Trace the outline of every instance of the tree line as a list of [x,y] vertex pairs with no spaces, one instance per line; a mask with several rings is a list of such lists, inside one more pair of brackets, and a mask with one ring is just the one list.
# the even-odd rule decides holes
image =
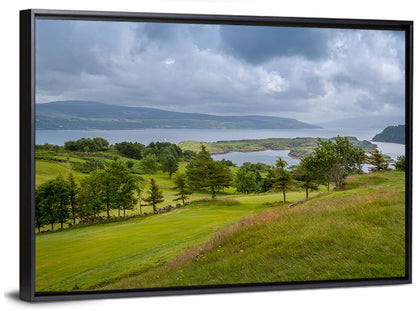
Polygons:
[[[83,138],[73,141],[66,141],[63,147],[46,143],[42,145],[36,145],[36,151],[48,151],[56,154],[60,151],[65,151],[82,153],[87,156],[93,153],[106,152],[111,151],[126,158],[133,159],[127,161],[126,164],[131,169],[134,165],[134,160],[140,160],[140,169],[142,173],[154,174],[160,168],[163,172],[167,172],[170,178],[178,169],[178,164],[181,158],[190,159],[195,155],[195,152],[189,151],[184,151],[178,146],[169,142],[150,142],[147,146],[137,142],[123,142],[110,145],[108,141],[100,137],[94,138]],[[104,161],[96,158],[87,158],[82,162],[73,163],[73,168],[78,171],[85,173],[89,173],[96,169],[102,169],[104,166]]]
[[120,161],[116,160],[111,162],[107,167],[94,170],[77,184],[71,172],[66,180],[62,175],[61,175],[38,186],[35,193],[35,219],[36,225],[39,229],[45,225],[50,225],[53,232],[55,222],[60,224],[61,229],[64,223],[70,219],[74,225],[77,219],[84,220],[92,217],[95,219],[104,210],[110,219],[110,210],[117,209],[119,216],[121,211],[125,213],[126,209],[132,208],[137,202],[137,194],[141,192],[141,177],[130,173],[126,166]]
[[[361,147],[356,147],[345,137],[339,136],[332,140],[324,140],[318,139],[318,143],[316,147],[309,155],[302,159],[299,164],[288,167],[288,163],[279,157],[273,166],[259,167],[250,163],[245,163],[240,167],[235,176],[234,185],[238,192],[247,193],[265,192],[271,190],[280,191],[283,195],[283,201],[286,202],[286,194],[289,189],[300,188],[304,189],[306,198],[308,198],[310,191],[317,190],[320,184],[327,186],[328,192],[330,189],[330,184],[335,184],[335,190],[341,189],[345,180],[348,175],[363,173],[363,164],[371,164],[370,172],[386,171],[390,169],[387,161],[381,153],[377,149],[372,151],[367,156]],[[396,170],[404,171],[406,167],[404,156],[399,156],[395,164]],[[262,178],[261,174],[266,175]]]

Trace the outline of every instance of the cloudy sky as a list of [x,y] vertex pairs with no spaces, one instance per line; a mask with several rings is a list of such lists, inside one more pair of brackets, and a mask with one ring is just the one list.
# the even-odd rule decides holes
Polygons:
[[208,113],[220,115],[240,115],[255,114],[291,117],[306,122],[317,123],[351,117],[382,116],[404,119],[405,43],[404,32],[390,31],[246,26],[86,21],[36,20],[36,102],[41,103],[58,100],[87,100],[119,105],[151,107],[174,111]]

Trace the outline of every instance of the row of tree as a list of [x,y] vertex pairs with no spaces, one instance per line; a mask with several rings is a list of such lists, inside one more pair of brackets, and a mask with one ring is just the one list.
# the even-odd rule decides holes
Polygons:
[[65,150],[72,151],[73,151],[95,152],[108,150],[109,146],[109,142],[103,138],[99,137],[95,137],[97,138],[82,138],[78,140],[74,141],[68,141],[64,143],[64,146]]
[[[107,166],[101,169],[97,169],[93,171],[78,184],[77,183],[71,172],[67,179],[60,175],[54,179],[48,181],[37,187],[35,194],[35,223],[39,231],[44,225],[50,225],[53,232],[54,228],[54,224],[59,223],[62,229],[65,223],[70,220],[75,225],[78,218],[81,222],[87,219],[97,219],[101,212],[105,212],[108,220],[110,217],[111,210],[118,210],[118,218],[121,218],[121,210],[124,218],[126,215],[126,210],[132,209],[139,201],[140,211],[142,215],[142,200],[153,207],[153,212],[156,213],[158,204],[164,201],[162,192],[157,185],[153,178],[150,179],[150,186],[147,192],[147,196],[142,197],[144,186],[144,182],[142,177],[131,173],[129,169],[119,160],[114,160]],[[183,174],[177,173],[173,181],[177,192],[175,201],[181,200],[183,204],[191,193],[186,178]]]
[[109,166],[101,169],[95,169],[86,177],[81,180],[80,185],[76,183],[71,172],[67,180],[61,175],[54,179],[41,184],[36,190],[35,200],[36,204],[35,216],[36,226],[39,228],[47,224],[51,225],[52,231],[54,223],[60,223],[62,229],[65,222],[69,219],[75,224],[77,218],[82,220],[92,217],[97,217],[101,211],[106,211],[108,219],[110,216],[110,210],[114,209],[118,209],[120,217],[120,211],[128,209],[137,203],[137,198],[136,193],[141,193],[141,178],[131,173],[120,160],[111,162]]
[[137,142],[134,143],[130,142],[122,142],[114,144],[114,148],[122,155],[132,159],[141,160],[142,171],[145,173],[153,174],[159,169],[169,174],[169,179],[178,169],[178,164],[181,158],[185,157],[185,154],[180,147],[169,142],[151,142],[146,146]]
[[[377,149],[370,152],[368,157],[362,148],[353,146],[347,137],[338,137],[333,140],[318,140],[318,144],[311,154],[301,160],[299,165],[288,167],[288,163],[279,157],[274,166],[264,169],[259,169],[254,165],[250,163],[245,163],[240,167],[235,176],[234,185],[237,191],[242,193],[263,192],[273,189],[283,193],[284,202],[286,202],[286,193],[289,189],[296,188],[304,188],[308,199],[309,191],[318,189],[319,184],[326,184],[328,189],[331,183],[335,185],[336,190],[341,188],[346,177],[352,174],[363,173],[362,169],[364,164],[371,164],[370,171],[372,172],[389,170],[389,165],[384,157]],[[404,156],[400,156],[395,164],[396,170],[405,170],[405,160]],[[261,177],[262,173],[265,177]]]
[[[289,168],[288,163],[279,157],[274,166],[270,167],[260,163],[255,164],[245,163],[240,167],[235,176],[231,175],[230,164],[224,161],[214,161],[202,143],[201,151],[193,157],[187,166],[186,175],[190,188],[194,191],[209,189],[213,200],[218,192],[229,186],[235,186],[237,192],[247,193],[258,192],[264,192],[272,190],[282,191],[285,203],[287,190],[293,187],[299,187],[305,189],[307,199],[310,190],[316,190],[320,184],[325,184],[330,191],[330,184],[334,184],[336,190],[340,190],[347,175],[363,173],[363,164],[371,164],[370,171],[386,171],[390,169],[388,163],[382,154],[376,149],[367,156],[361,147],[353,145],[347,137],[338,136],[334,139],[322,140],[318,138],[318,144],[310,154],[301,160],[300,164]],[[405,157],[399,157],[395,165],[397,170],[405,170]]]

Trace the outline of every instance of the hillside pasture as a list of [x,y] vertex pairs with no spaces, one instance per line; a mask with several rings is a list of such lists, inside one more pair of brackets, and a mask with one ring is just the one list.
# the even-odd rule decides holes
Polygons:
[[222,284],[231,284],[245,282],[278,282],[328,279],[401,277],[404,272],[404,172],[389,172],[354,176],[347,179],[347,190],[334,192],[320,191],[315,193],[315,197],[292,208],[287,208],[288,203],[305,198],[302,191],[290,191],[287,196],[291,201],[283,205],[281,193],[271,193],[256,195],[228,194],[217,200],[204,199],[164,214],[75,228],[36,236],[36,291],[84,290],[147,287]]
[[202,242],[208,239],[210,234],[227,224],[237,221],[241,218],[256,214],[267,207],[263,205],[252,206],[246,203],[242,204],[237,201],[216,201],[204,200],[164,214],[130,219],[125,221],[99,224],[62,231],[51,234],[37,235],[36,240],[36,291],[47,291],[102,288],[102,286],[133,275],[138,275],[162,264],[180,254],[185,248]]
[[258,216],[248,217],[222,229],[211,236],[210,240],[185,250],[182,254],[156,269],[150,270],[145,274],[128,278],[107,286],[105,288],[130,288],[207,285],[250,283],[331,280],[373,278],[392,278],[405,276],[405,211],[404,174],[399,172],[391,172],[349,177],[352,186],[350,190],[335,192],[313,199],[289,209],[281,206],[274,209],[263,211]]

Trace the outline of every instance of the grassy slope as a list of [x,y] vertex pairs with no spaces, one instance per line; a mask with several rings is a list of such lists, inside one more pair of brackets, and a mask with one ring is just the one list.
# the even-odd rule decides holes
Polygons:
[[[71,290],[75,288],[94,288],[120,277],[132,274],[138,274],[163,263],[167,260],[174,258],[187,246],[198,244],[207,239],[211,233],[220,227],[256,213],[267,206],[258,205],[253,208],[252,204],[235,204],[227,202],[215,201],[209,202],[192,203],[189,207],[178,209],[165,214],[127,220],[127,221],[81,227],[50,234],[38,235],[36,239],[36,291],[65,290]],[[269,196],[273,200],[277,200],[277,194]]]
[[36,187],[43,183],[49,180],[56,178],[60,174],[66,178],[71,170],[73,174],[76,179],[79,180],[88,175],[72,170],[70,164],[65,162],[59,162],[43,160],[36,160]]
[[404,276],[405,259],[405,234],[404,217],[405,213],[404,174],[399,172],[358,176],[349,179],[349,190],[337,192],[307,202],[290,209],[283,207],[265,211],[254,217],[245,219],[222,230],[206,242],[189,249],[176,259],[139,277],[134,277],[112,284],[107,288],[123,288],[245,283],[348,279],[361,278],[379,278]]
[[[38,235],[36,239],[36,291],[70,290],[78,288],[95,288],[121,277],[125,277],[132,274],[136,275],[153,267],[157,267],[168,260],[176,257],[185,247],[197,244],[208,239],[210,234],[219,228],[268,208],[262,203],[282,201],[282,193],[275,193],[255,195],[242,195],[230,194],[231,189],[226,189],[227,193],[218,195],[219,198],[235,197],[242,204],[230,205],[220,201],[196,202],[185,208],[178,209],[166,214],[151,216],[144,218],[136,218],[125,221],[78,227],[50,234]],[[68,163],[59,162],[37,161],[37,176],[44,181],[55,177],[57,172],[65,174],[69,172]],[[153,175],[142,175],[147,180],[153,176],[163,191],[165,201],[157,207],[174,204],[175,191],[170,187],[174,186],[165,173],[159,172]],[[304,198],[304,191],[293,191],[286,196],[292,202]],[[191,201],[209,198],[211,193],[195,193],[190,196]],[[140,208],[137,206],[127,214],[138,214]],[[143,207],[143,212],[151,212],[151,206]],[[85,174],[78,174],[76,178],[82,178]],[[184,162],[179,169],[184,170]],[[112,211],[112,215],[116,215],[118,211]]]
[[[404,177],[402,173],[391,172],[383,175],[365,175],[355,177],[348,182],[349,190],[311,201],[294,209],[278,208],[260,217],[260,225],[256,225],[256,220],[249,220],[251,229],[246,232],[237,224],[229,227],[239,232],[230,238],[229,228],[209,241],[210,236],[220,228],[266,209],[264,202],[273,202],[282,200],[282,194],[239,195],[229,192],[219,196],[223,198],[231,197],[237,199],[241,204],[230,205],[219,202],[201,202],[166,214],[119,222],[79,227],[56,233],[37,236],[36,247],[36,290],[41,291],[104,288],[119,288],[149,286],[159,286],[224,283],[296,280],[305,275],[310,279],[346,277],[346,272],[351,273],[351,277],[379,276],[400,275],[403,265],[403,245],[395,242],[404,240],[404,227]],[[53,178],[59,173],[67,175],[70,169],[69,163],[36,160],[37,184]],[[151,176],[144,174],[145,181],[153,176],[163,190],[166,201],[158,207],[173,203],[174,191],[166,173],[159,172]],[[304,193],[299,190],[288,193],[288,199],[292,202],[304,198]],[[209,193],[195,193],[189,199],[194,200],[210,197]],[[323,264],[334,261],[341,268],[334,272]],[[372,202],[369,209],[357,208],[356,204],[367,204],[365,200]],[[195,246],[205,241],[201,255]],[[77,180],[87,175],[74,172]],[[127,214],[138,214],[138,206]],[[367,198],[363,201],[355,202],[355,197]],[[266,226],[261,222],[265,219],[271,219]],[[180,255],[187,246],[192,250]],[[371,257],[374,262],[363,265]],[[184,170],[185,163],[181,163],[180,170]],[[150,211],[152,207],[145,207],[143,211]],[[195,265],[195,258],[202,258]],[[334,250],[327,245],[339,247]],[[329,237],[325,232],[334,232]],[[172,262],[178,255],[180,260]],[[354,214],[357,219],[349,219]],[[359,188],[364,185],[370,188]],[[344,249],[352,249],[350,253]]]

